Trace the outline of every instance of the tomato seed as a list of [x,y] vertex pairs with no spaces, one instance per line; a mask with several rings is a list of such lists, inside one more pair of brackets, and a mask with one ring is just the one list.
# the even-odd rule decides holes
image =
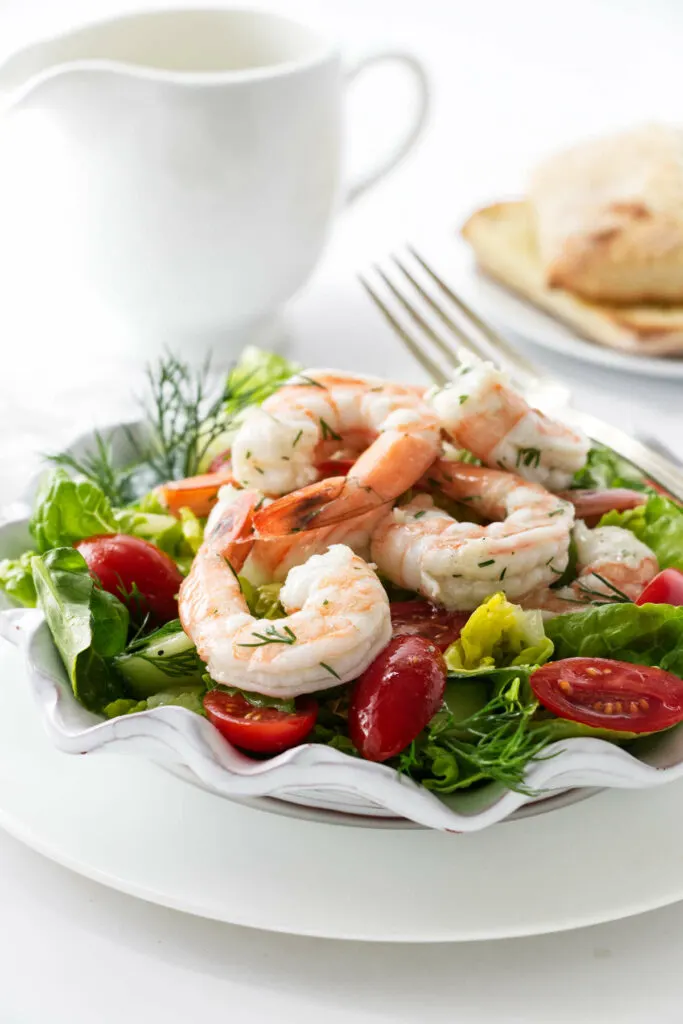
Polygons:
[[623,706],[621,701],[617,701],[615,704],[615,709],[616,713],[621,714],[623,711]]
[[639,702],[639,706],[643,711],[647,711],[649,708],[649,704],[647,700],[643,698]]
[[558,680],[558,686],[565,694],[569,695],[573,692],[571,684],[566,680]]
[[593,704],[594,711],[595,710],[602,713],[604,706],[603,702],[599,701],[598,701]]
[[600,675],[600,671],[597,668],[593,667],[589,667],[587,668],[586,669],[586,673],[591,676],[596,676]]
[[633,714],[637,713],[639,709],[637,704],[635,701],[631,701],[629,707],[630,712]]
[[606,714],[610,715],[614,712],[614,708],[613,703],[609,702],[604,705],[604,710]]

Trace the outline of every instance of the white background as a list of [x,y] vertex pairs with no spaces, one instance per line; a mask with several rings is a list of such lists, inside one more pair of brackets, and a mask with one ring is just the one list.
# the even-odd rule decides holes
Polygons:
[[[83,1022],[212,1020],[252,1021],[539,1022],[679,1022],[683,1017],[678,981],[683,950],[683,908],[675,907],[632,920],[554,937],[466,946],[377,947],[289,938],[208,923],[136,902],[69,874],[0,834],[0,1022]],[[289,344],[305,360],[396,372],[409,366],[393,349],[354,282],[352,272],[425,230],[451,231],[479,201],[514,195],[523,187],[525,170],[538,155],[582,133],[653,117],[681,119],[681,50],[683,11],[674,0],[573,0],[572,4],[520,0],[343,0],[270,0],[270,6],[325,24],[355,54],[386,44],[412,48],[429,63],[436,93],[430,130],[418,152],[372,194],[344,213],[316,278],[288,310]],[[0,307],[0,348],[6,360],[0,383],[0,500],[12,499],[35,464],[35,453],[60,446],[75,430],[128,409],[146,351],[106,348],[96,311],[65,309],[43,300],[50,282],[17,281],[5,254]],[[640,379],[533,352],[574,386],[578,403],[681,448],[681,383]],[[390,139],[410,98],[401,81],[388,78],[352,98],[352,163]],[[0,2],[1,49],[69,24],[75,16],[123,9],[113,2]],[[592,863],[586,872],[609,872],[610,865]]]

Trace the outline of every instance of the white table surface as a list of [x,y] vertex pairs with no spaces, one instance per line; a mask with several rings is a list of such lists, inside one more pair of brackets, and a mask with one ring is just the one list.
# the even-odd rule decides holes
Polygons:
[[[661,1024],[683,1020],[683,1004],[678,993],[683,950],[683,905],[613,924],[547,938],[459,946],[366,946],[286,937],[208,923],[125,898],[51,864],[0,832],[0,1022],[50,1022],[52,1024],[227,1019],[249,1021],[657,1022]],[[269,0],[269,6],[317,20],[361,52],[383,43],[411,47],[430,63],[436,93],[430,132],[418,152],[372,195],[344,213],[321,268],[286,316],[290,348],[303,361],[399,372],[410,365],[394,351],[352,278],[353,271],[410,237],[421,235],[426,225],[455,226],[479,202],[521,190],[525,169],[541,153],[585,132],[651,117],[681,118],[679,44],[683,14],[674,0],[573,0],[572,5],[518,0]],[[0,349],[5,357],[0,379],[0,501],[11,500],[35,465],[37,451],[53,450],[84,425],[103,423],[132,408],[127,386],[137,388],[141,364],[148,353],[107,347],[99,311],[59,308],[58,300],[42,301],[50,283],[13,279],[10,259],[1,267]],[[683,451],[682,384],[611,373],[533,351],[575,388],[578,403],[622,425],[657,435]],[[91,16],[123,6],[110,0],[0,0],[1,49],[67,24],[86,9]],[[401,96],[400,83],[377,86],[363,102],[356,96],[354,154],[388,136],[396,123]],[[586,871],[609,871],[609,864],[586,864]],[[395,84],[399,100],[384,108]]]

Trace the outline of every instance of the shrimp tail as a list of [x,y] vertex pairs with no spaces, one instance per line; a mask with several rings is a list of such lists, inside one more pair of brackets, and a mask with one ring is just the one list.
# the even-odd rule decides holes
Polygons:
[[335,524],[370,511],[380,504],[367,489],[352,479],[344,477],[332,477],[307,486],[281,498],[255,513],[254,524],[257,536],[261,539],[312,530]]

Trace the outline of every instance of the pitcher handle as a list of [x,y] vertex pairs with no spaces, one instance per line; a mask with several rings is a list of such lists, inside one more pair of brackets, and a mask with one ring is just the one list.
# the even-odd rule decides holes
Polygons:
[[385,156],[369,169],[359,174],[347,191],[346,202],[351,203],[368,189],[377,183],[407,156],[422,134],[427,120],[430,102],[430,87],[427,73],[422,63],[410,53],[398,51],[385,51],[371,54],[360,59],[346,72],[346,85],[350,84],[364,72],[381,64],[398,64],[404,67],[412,76],[417,94],[418,106],[413,119],[389,154]]

